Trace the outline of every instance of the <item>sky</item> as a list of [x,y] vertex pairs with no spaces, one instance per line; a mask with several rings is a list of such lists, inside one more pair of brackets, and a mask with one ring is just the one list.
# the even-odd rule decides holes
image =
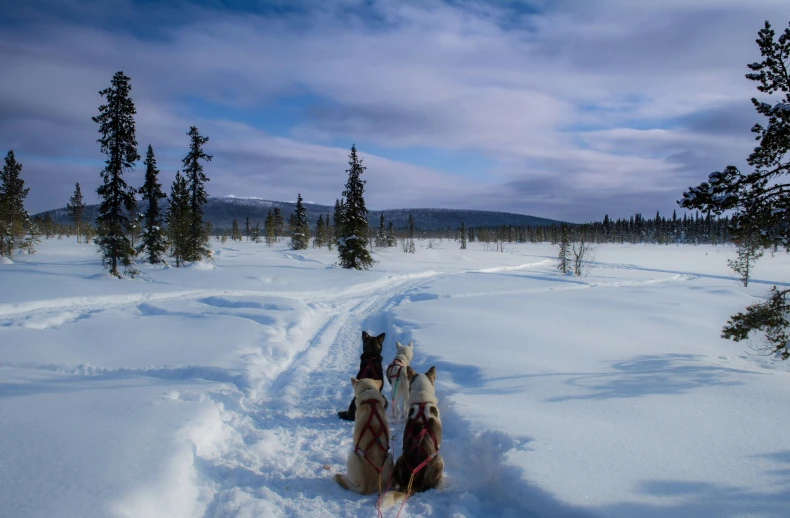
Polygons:
[[[790,21],[790,2],[783,0],[664,0],[658,3],[623,0],[380,1],[376,0],[223,0],[154,2],[150,0],[0,0],[0,152],[14,149],[30,192],[25,204],[31,213],[64,206],[78,181],[88,202],[96,202],[104,156],[100,153],[95,115],[114,72],[122,70],[131,80],[140,155],[152,144],[167,193],[190,143],[186,134],[193,125],[210,139],[204,150],[215,157],[206,167],[210,196],[248,196],[287,201],[301,193],[306,201],[332,205],[344,189],[349,149],[355,143],[366,167],[366,200],[369,209],[432,207],[501,210],[577,222],[655,213],[671,214],[684,190],[731,164],[747,170],[745,159],[755,144],[750,128],[761,119],[749,102],[754,95],[768,101],[745,76],[748,64],[761,59],[754,39],[766,19],[780,32]],[[134,186],[143,185],[143,161],[125,179]]]

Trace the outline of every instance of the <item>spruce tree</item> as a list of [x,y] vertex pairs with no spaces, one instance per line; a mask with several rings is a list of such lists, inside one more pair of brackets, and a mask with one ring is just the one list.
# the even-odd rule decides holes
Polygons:
[[380,216],[380,219],[378,233],[376,237],[376,247],[383,247],[387,246],[387,241],[385,225],[385,220],[383,211]]
[[763,256],[761,241],[757,236],[748,236],[737,241],[737,259],[727,261],[729,267],[740,275],[741,282],[747,287],[752,271],[757,260]]
[[249,216],[246,217],[245,226],[245,234],[248,242],[250,239],[251,226],[250,223]]
[[330,216],[327,212],[324,222],[325,226],[324,237],[325,235],[325,243],[329,251],[331,251],[333,246],[334,238],[334,231],[330,223]]
[[85,209],[86,205],[84,202],[79,183],[76,183],[74,192],[67,205],[67,209],[76,229],[77,238],[77,242],[80,243],[81,229],[81,222]]
[[[755,170],[748,174],[743,174],[734,166],[728,166],[723,171],[710,174],[708,181],[683,193],[682,207],[719,215],[726,210],[733,210],[729,231],[735,239],[743,241],[752,236],[760,241],[760,247],[783,247],[790,252],[790,183],[786,180],[790,172],[790,74],[787,67],[790,62],[790,26],[778,38],[767,20],[756,40],[764,60],[747,65],[753,72],[746,75],[747,79],[758,82],[757,90],[766,95],[778,95],[770,103],[753,98],[752,103],[758,113],[767,119],[767,127],[756,123],[751,130],[759,142],[746,161]],[[790,312],[787,296],[790,292],[788,288],[780,290],[774,287],[767,301],[747,307],[746,312],[734,315],[724,327],[722,336],[736,341],[746,340],[752,334],[762,335],[764,345],[757,349],[763,354],[773,354],[783,359],[789,358],[790,323],[787,317]]]
[[346,171],[349,175],[343,195],[344,201],[343,219],[341,236],[338,242],[338,249],[340,264],[343,268],[367,269],[372,265],[373,261],[366,247],[368,232],[367,211],[364,199],[364,186],[367,181],[360,179],[366,168],[362,163],[362,159],[357,156],[355,145],[352,145],[349,157],[349,167]]
[[343,215],[344,209],[342,201],[340,199],[336,199],[334,208],[333,221],[332,220],[333,228],[333,241],[337,244],[340,238],[343,231],[342,229],[343,225]]
[[28,248],[23,239],[29,228],[34,231],[28,213],[24,207],[24,201],[30,189],[24,187],[24,181],[21,177],[22,164],[17,162],[13,150],[8,150],[0,178],[0,256],[11,257],[14,248]]
[[237,221],[235,218],[232,220],[231,239],[231,240],[235,241],[239,241],[242,240],[242,235]]
[[397,242],[395,233],[394,229],[394,225],[391,220],[388,225],[387,236],[387,246],[392,247],[396,246]]
[[159,208],[159,200],[166,199],[166,194],[162,192],[162,188],[158,178],[159,171],[156,166],[156,159],[151,145],[149,143],[144,163],[146,167],[145,180],[140,192],[142,199],[149,202],[144,217],[144,227],[142,233],[142,241],[138,249],[138,253],[145,252],[147,261],[151,264],[156,264],[162,261],[162,257],[165,253],[167,248],[165,236],[162,226],[162,215]]
[[99,115],[91,118],[99,125],[101,151],[108,156],[101,174],[104,183],[96,189],[101,201],[96,219],[99,229],[97,241],[102,253],[104,265],[109,268],[109,274],[120,278],[119,266],[123,266],[126,274],[133,276],[136,272],[132,266],[134,251],[126,234],[131,224],[125,212],[133,209],[135,190],[124,181],[123,174],[133,169],[135,162],[140,159],[137,149],[134,116],[136,112],[133,100],[129,96],[131,90],[130,79],[119,70],[112,78],[111,86],[99,92],[107,101],[99,107]]
[[323,219],[323,215],[319,215],[319,218],[317,222],[316,227],[315,237],[313,243],[313,248],[320,248],[323,246],[325,239],[325,231]]
[[209,162],[214,158],[203,151],[203,145],[209,141],[209,137],[201,136],[196,127],[192,126],[187,134],[190,138],[190,151],[182,161],[184,174],[188,183],[191,222],[190,229],[190,244],[185,260],[192,261],[200,260],[209,256],[208,236],[205,229],[203,219],[203,207],[207,202],[208,195],[205,190],[205,183],[209,181],[208,177],[204,174],[202,161]]
[[467,242],[466,231],[465,226],[463,220],[461,224],[460,233],[461,249],[467,249]]
[[252,229],[252,238],[253,242],[258,243],[260,243],[261,236],[261,232],[260,225],[259,221],[256,221],[255,225]]
[[300,192],[297,197],[295,213],[292,215],[291,230],[291,243],[292,249],[297,250],[307,249],[310,236],[306,210],[303,204],[303,201]]
[[273,212],[273,221],[274,239],[276,243],[279,239],[279,238],[284,232],[285,221],[283,217],[282,213],[279,207],[274,207]]
[[185,261],[191,245],[191,229],[192,219],[190,210],[189,199],[188,184],[186,178],[182,176],[179,170],[171,187],[170,201],[168,210],[166,214],[167,230],[168,239],[171,249],[171,255],[175,258],[177,268]]
[[272,209],[269,209],[264,223],[264,237],[266,245],[270,247],[272,246],[275,240],[274,220],[273,216]]

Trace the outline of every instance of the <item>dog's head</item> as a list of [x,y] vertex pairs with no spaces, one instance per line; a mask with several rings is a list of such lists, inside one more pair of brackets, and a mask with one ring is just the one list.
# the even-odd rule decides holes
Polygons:
[[402,356],[406,358],[407,362],[411,362],[413,355],[413,345],[411,341],[405,347],[398,341],[396,341],[396,351],[395,356]]
[[409,376],[410,394],[421,394],[421,397],[430,396],[435,397],[435,389],[436,369],[434,365],[424,374],[418,374],[413,369],[409,368],[407,372]]
[[351,378],[351,382],[354,389],[355,397],[365,399],[364,393],[368,391],[372,391],[371,394],[380,396],[380,391],[383,385],[383,381],[366,378],[359,380],[355,378]]
[[368,333],[364,331],[362,332],[363,350],[364,353],[373,353],[379,355],[381,355],[383,344],[385,337],[385,332],[375,337],[368,334]]

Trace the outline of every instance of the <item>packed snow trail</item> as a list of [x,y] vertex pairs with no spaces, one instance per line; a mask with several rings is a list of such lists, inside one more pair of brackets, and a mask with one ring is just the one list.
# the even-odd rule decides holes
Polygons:
[[372,499],[343,491],[331,478],[332,472],[345,469],[345,460],[351,441],[351,424],[338,419],[336,411],[345,407],[352,396],[349,379],[355,372],[360,352],[360,331],[387,332],[386,308],[411,290],[425,282],[425,278],[393,282],[369,293],[342,297],[330,302],[310,303],[325,319],[306,342],[306,346],[279,375],[257,401],[244,401],[232,408],[223,402],[221,432],[207,430],[206,435],[214,438],[196,452],[195,465],[205,491],[214,493],[205,511],[205,516],[241,516],[248,513],[271,516],[333,516],[348,515],[369,516],[372,510]]

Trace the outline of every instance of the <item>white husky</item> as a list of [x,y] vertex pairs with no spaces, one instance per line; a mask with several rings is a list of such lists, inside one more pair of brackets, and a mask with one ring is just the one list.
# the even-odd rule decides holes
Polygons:
[[[411,341],[405,346],[396,340],[396,354],[394,360],[386,369],[386,376],[391,388],[391,413],[394,419],[404,419],[406,415],[407,403],[409,396],[409,372],[411,369],[409,365],[413,355],[413,345]],[[396,397],[400,402],[400,404],[396,403]]]

